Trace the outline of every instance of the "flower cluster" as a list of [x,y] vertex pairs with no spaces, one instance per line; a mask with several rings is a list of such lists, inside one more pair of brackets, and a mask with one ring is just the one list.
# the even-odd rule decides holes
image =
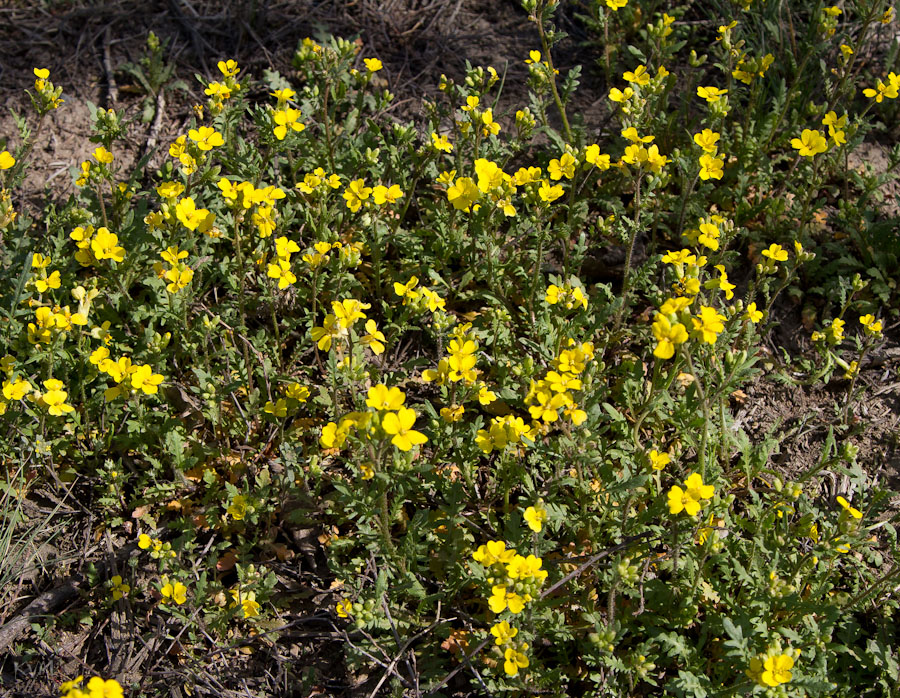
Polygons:
[[98,676],[93,677],[83,686],[84,676],[79,676],[70,681],[63,682],[60,687],[61,698],[124,698],[123,687],[114,679],[104,679]]
[[580,376],[595,353],[591,342],[579,344],[570,339],[568,348],[562,351],[554,362],[556,369],[548,371],[543,379],[532,381],[528,393],[524,399],[533,420],[549,424],[558,421],[560,411],[577,427],[587,419],[587,413],[577,405],[571,393],[582,389],[583,385]]
[[96,366],[99,371],[108,375],[117,384],[106,389],[104,395],[107,402],[112,401],[120,397],[128,398],[132,393],[141,392],[148,395],[155,395],[165,376],[154,373],[151,366],[144,364],[134,364],[128,355],[120,357],[116,360],[112,359],[109,349],[104,346],[93,351],[90,356],[90,363]]
[[668,504],[670,513],[676,515],[683,511],[690,516],[696,516],[705,502],[713,497],[715,493],[714,486],[703,483],[702,476],[698,473],[692,473],[685,479],[684,488],[676,485],[671,488],[668,493]]

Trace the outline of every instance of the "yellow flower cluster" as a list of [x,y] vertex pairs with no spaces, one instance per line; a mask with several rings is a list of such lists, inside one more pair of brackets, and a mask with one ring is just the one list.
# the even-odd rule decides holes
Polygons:
[[109,166],[114,162],[114,155],[103,146],[99,146],[94,151],[93,155],[96,161],[96,165],[87,159],[81,163],[81,172],[76,181],[76,186],[81,187],[87,186],[90,183],[95,183],[112,177],[112,173]]
[[542,560],[532,554],[525,557],[519,554],[513,549],[507,549],[504,541],[497,540],[481,545],[472,555],[473,559],[484,567],[488,574],[488,582],[491,586],[491,596],[488,601],[490,609],[497,615],[507,609],[514,615],[521,613],[527,604],[538,598],[540,589],[548,575],[547,571],[542,569]]
[[105,347],[100,347],[90,354],[90,363],[96,366],[100,372],[107,374],[118,384],[105,390],[104,394],[106,401],[111,401],[121,396],[127,398],[134,392],[140,391],[149,395],[156,394],[159,386],[164,379],[163,375],[154,373],[151,365],[133,364],[130,358],[126,356],[121,357],[117,360],[111,359],[109,350]]
[[33,73],[36,78],[34,84],[37,96],[32,96],[32,101],[38,113],[42,115],[50,111],[58,108],[64,101],[59,97],[62,93],[62,87],[55,86],[49,79],[50,74],[49,69],[41,68],[34,68]]
[[765,653],[758,655],[750,660],[750,667],[745,672],[751,679],[761,686],[772,688],[791,681],[792,677],[792,670],[795,664],[795,660],[800,656],[800,650],[794,648],[787,653],[782,653],[780,648],[770,649]]
[[5,376],[0,387],[0,415],[5,414],[8,408],[8,403],[24,399],[27,395],[33,391],[33,387],[28,380],[18,377],[15,371],[15,359],[10,355],[6,355],[0,362],[0,370]]
[[291,255],[300,251],[299,245],[285,236],[281,236],[275,240],[276,250],[276,262],[268,264],[267,277],[278,280],[278,288],[284,290],[297,281],[296,275],[292,272],[291,265]]
[[457,170],[442,172],[436,182],[446,186],[447,200],[457,210],[467,212],[479,210],[481,201],[488,202],[507,217],[515,217],[518,212],[512,199],[521,193],[526,203],[533,205],[549,204],[563,196],[565,190],[561,184],[552,184],[557,181],[574,179],[578,165],[584,165],[590,170],[597,169],[601,171],[610,169],[610,155],[601,154],[598,144],[590,144],[579,157],[576,153],[567,151],[550,161],[548,168],[548,178],[544,178],[541,168],[533,166],[519,168],[515,174],[506,173],[496,162],[480,157],[473,162],[475,178],[467,176],[457,177]]
[[162,259],[170,265],[167,269],[161,262],[154,263],[154,270],[159,278],[164,279],[167,283],[166,288],[168,292],[174,294],[186,287],[193,279],[194,271],[181,260],[188,258],[188,251],[179,250],[178,245],[169,247],[164,251],[160,253]]
[[579,305],[586,310],[588,306],[587,298],[579,285],[574,285],[567,281],[562,287],[551,284],[547,289],[545,296],[545,300],[548,304],[553,305],[560,304],[568,310],[571,310]]
[[509,446],[514,446],[520,443],[525,443],[524,438],[533,443],[536,435],[535,428],[527,426],[522,418],[511,415],[493,417],[488,429],[479,429],[476,436],[475,442],[484,453],[488,454],[495,450],[501,452]]
[[284,397],[280,397],[275,401],[267,401],[263,409],[265,413],[273,415],[275,417],[282,418],[296,411],[301,404],[306,403],[310,395],[310,389],[297,382],[293,382],[283,387]]
[[84,227],[79,226],[72,230],[69,236],[76,244],[77,250],[74,256],[80,265],[85,267],[97,265],[100,261],[108,259],[120,263],[125,259],[125,249],[119,245],[119,240],[117,235],[111,232],[105,227],[99,227],[96,231],[92,225]]
[[699,157],[700,170],[699,175],[700,179],[705,181],[711,179],[721,179],[723,175],[724,158],[718,156],[718,142],[720,139],[720,134],[709,129],[704,129],[699,133],[694,134],[693,139],[695,144],[699,146],[704,151]]
[[622,136],[630,141],[619,161],[619,165],[629,165],[641,168],[645,167],[655,174],[659,174],[670,161],[668,157],[660,153],[657,145],[653,144],[648,147],[644,145],[652,142],[656,138],[652,135],[646,136],[640,136],[635,127],[629,127],[622,131]]
[[51,289],[59,289],[61,282],[60,271],[54,271],[48,275],[47,270],[51,262],[51,258],[40,253],[33,253],[31,265],[36,274],[28,282],[40,293],[44,293]]
[[361,302],[354,299],[344,299],[343,301],[332,301],[332,313],[325,316],[322,326],[312,327],[311,332],[311,337],[317,344],[318,349],[329,352],[333,341],[338,340],[342,341],[350,337],[350,330],[357,320],[367,318],[363,311],[370,308],[370,304]]
[[74,411],[74,407],[66,403],[68,394],[64,389],[64,384],[60,380],[51,378],[42,382],[46,391],[42,393],[36,391],[33,395],[38,404],[48,410],[49,414],[53,416],[60,416],[66,413]]
[[563,350],[554,362],[556,369],[548,371],[543,379],[531,382],[530,389],[524,400],[535,423],[533,427],[538,428],[538,419],[546,425],[558,421],[560,409],[564,416],[570,419],[575,426],[581,425],[587,418],[586,412],[578,407],[570,392],[582,390],[582,381],[579,377],[594,354],[593,344],[588,342],[579,345],[570,339],[568,349]]
[[79,676],[70,681],[63,682],[60,687],[61,698],[123,698],[123,690],[120,684],[114,679],[109,679],[105,680],[98,676],[92,677],[82,688],[83,676]]
[[770,53],[760,58],[753,57],[749,57],[745,54],[741,56],[737,63],[736,67],[732,72],[732,76],[743,83],[749,85],[757,77],[763,77],[774,62],[774,56]]
[[210,81],[207,86],[204,92],[209,98],[208,105],[211,114],[215,116],[221,113],[224,109],[224,103],[232,97],[233,93],[239,92],[242,86],[236,79],[239,69],[235,61],[230,60],[228,61],[219,61],[218,66],[224,78],[224,82],[214,81]]
[[368,390],[366,405],[373,411],[365,412],[352,412],[342,418],[339,423],[330,422],[323,427],[320,442],[324,448],[341,448],[354,427],[358,429],[368,438],[378,435],[378,426],[385,436],[390,438],[390,443],[403,452],[411,450],[413,446],[426,443],[428,439],[424,434],[414,429],[417,413],[412,409],[404,406],[406,395],[399,388],[378,384]]
[[202,126],[197,129],[190,129],[187,135],[179,135],[169,148],[169,155],[180,162],[182,174],[191,175],[205,159],[206,153],[216,147],[224,146],[224,139],[221,133],[209,126]]
[[159,559],[174,558],[176,555],[169,542],[164,542],[147,534],[140,534],[138,540],[138,547],[143,550],[150,550],[150,556],[154,559]]
[[478,359],[475,354],[478,349],[477,339],[470,322],[454,327],[447,350],[450,357],[440,360],[436,369],[427,369],[422,373],[422,377],[425,382],[434,382],[438,385],[444,385],[450,382],[462,382],[467,385],[473,385],[477,382],[479,371],[475,367]]
[[394,293],[401,298],[404,306],[409,305],[416,310],[422,311],[426,308],[433,313],[445,310],[445,301],[439,294],[428,288],[423,286],[419,286],[419,280],[417,276],[413,276],[404,284],[397,282],[394,283]]
[[295,188],[303,194],[310,195],[318,191],[326,192],[329,188],[333,190],[341,187],[341,181],[339,175],[333,173],[328,175],[322,167],[317,167],[311,172],[304,175],[304,179],[300,182],[296,183]]
[[69,306],[61,307],[57,305],[52,307],[43,306],[36,309],[35,314],[35,322],[28,324],[28,341],[33,344],[50,344],[61,334],[72,330],[74,326],[82,326],[87,324],[87,317],[81,312],[71,313]]

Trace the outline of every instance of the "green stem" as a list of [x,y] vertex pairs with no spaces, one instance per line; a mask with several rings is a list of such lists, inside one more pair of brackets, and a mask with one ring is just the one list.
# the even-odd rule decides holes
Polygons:
[[563,124],[567,142],[572,143],[573,139],[571,130],[564,106],[558,91],[556,84],[556,73],[544,27],[543,12],[543,7],[539,6],[535,13],[537,27],[541,42],[543,53],[546,57],[549,74],[549,82],[552,94]]

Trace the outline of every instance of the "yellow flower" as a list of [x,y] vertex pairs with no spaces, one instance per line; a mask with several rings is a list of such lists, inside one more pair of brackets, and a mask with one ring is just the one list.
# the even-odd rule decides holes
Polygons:
[[13,381],[3,381],[2,393],[5,400],[10,401],[15,401],[23,399],[26,395],[32,391],[32,386],[27,380],[21,379]]
[[372,194],[374,203],[379,206],[386,203],[390,204],[397,203],[395,202],[405,195],[398,184],[394,184],[389,187],[383,185],[379,185],[374,188]]
[[628,4],[628,0],[606,0],[606,6],[614,11],[618,11],[619,9],[623,8]]
[[529,506],[524,513],[524,519],[530,529],[535,532],[540,532],[547,519],[547,511],[542,505],[538,504],[538,506]]
[[171,600],[180,605],[186,602],[186,598],[187,587],[179,581],[171,582],[168,577],[164,576],[161,580],[163,582],[160,592],[164,600]]
[[87,698],[123,698],[123,690],[120,684],[114,679],[109,679],[105,680],[98,676],[90,678],[86,686],[88,693],[80,692],[82,697]]
[[156,187],[156,191],[161,198],[168,199],[177,199],[184,191],[184,185],[177,182],[164,182]]
[[193,231],[197,230],[202,233],[210,229],[215,219],[213,213],[206,209],[198,209],[192,197],[187,197],[180,200],[176,206],[176,215],[178,219],[188,230]]
[[189,130],[188,137],[197,144],[197,147],[202,151],[208,151],[215,147],[224,145],[224,141],[221,134],[211,127],[203,126],[198,129],[193,129]]
[[632,87],[626,87],[624,91],[614,88],[610,89],[609,98],[610,100],[617,103],[623,103],[629,100],[634,94]]
[[720,180],[723,176],[723,170],[724,160],[716,157],[708,153],[705,153],[699,157],[699,163],[701,167],[699,174],[701,180],[715,179]]
[[295,132],[302,132],[306,126],[298,121],[301,115],[300,109],[286,108],[274,111],[273,120],[276,125],[273,132],[278,140],[284,140],[287,134],[289,128]]
[[490,632],[496,638],[494,643],[498,646],[508,645],[518,633],[518,629],[514,627],[511,627],[507,621],[503,621],[492,626]]
[[63,388],[64,384],[60,381],[56,379],[49,379],[43,382],[46,392],[40,398],[41,403],[48,408],[49,415],[60,416],[66,413],[74,411],[74,408],[66,402],[68,394]]
[[500,585],[496,585],[492,587],[492,595],[488,600],[489,607],[495,613],[499,613],[508,608],[512,614],[516,614],[521,613],[524,609],[525,603],[525,599],[521,596],[513,592],[509,592],[506,586]]
[[627,71],[623,74],[623,78],[627,81],[642,86],[648,85],[650,81],[650,75],[645,65],[641,64],[633,71]]
[[108,151],[105,147],[101,146],[97,147],[93,154],[95,159],[100,163],[105,164],[110,164],[113,162],[114,158],[113,154]]
[[649,452],[648,456],[650,461],[651,467],[654,470],[662,470],[672,461],[668,452],[660,452],[654,449]]
[[236,520],[241,520],[245,517],[248,510],[246,499],[243,494],[235,494],[231,503],[226,509],[226,513],[231,516]]
[[846,511],[849,514],[855,519],[862,519],[862,512],[850,505],[850,504],[843,496],[839,496],[835,499],[845,512]]
[[369,73],[373,73],[378,71],[382,69],[383,65],[381,61],[377,58],[364,58],[363,61],[365,66]]
[[349,599],[345,598],[336,603],[336,612],[339,618],[347,618],[352,616],[352,612],[353,608],[351,601]]
[[792,147],[799,151],[799,156],[812,157],[817,154],[826,152],[828,148],[827,139],[817,130],[804,129],[800,138],[792,138],[791,143]]
[[701,306],[700,312],[697,317],[691,318],[694,330],[702,341],[709,344],[715,344],[718,336],[724,329],[724,323],[725,317],[719,313],[713,308],[705,306]]
[[119,600],[129,593],[131,589],[128,584],[124,584],[121,575],[115,575],[110,579],[110,583],[112,595],[112,599],[115,601]]
[[464,414],[465,410],[463,405],[455,405],[441,408],[440,415],[447,423],[454,423],[460,421]]
[[369,388],[366,403],[367,406],[377,410],[393,411],[398,410],[404,405],[406,396],[399,388],[395,387],[388,388],[385,384],[378,384]]
[[541,200],[547,203],[551,203],[563,196],[564,192],[562,185],[551,185],[548,179],[542,179],[538,193]]
[[378,329],[375,321],[369,318],[365,325],[366,334],[360,338],[361,344],[368,347],[374,354],[379,355],[385,352],[385,335]]
[[391,443],[402,451],[409,451],[413,445],[425,444],[428,440],[425,435],[412,429],[416,420],[416,414],[414,410],[407,408],[401,408],[396,412],[387,412],[382,421],[382,428],[388,435],[392,435]]
[[651,143],[655,137],[651,135],[642,137],[638,134],[637,130],[634,126],[624,129],[621,133],[622,136],[633,143]]
[[506,549],[506,542],[498,540],[496,541],[489,541],[485,544],[481,545],[472,555],[473,559],[486,567],[488,567],[496,563],[506,564],[513,559],[516,554],[515,549]]
[[493,114],[492,109],[488,108],[481,114],[482,128],[482,135],[485,137],[492,135],[496,136],[500,131],[500,125],[493,120]]
[[657,358],[666,359],[670,359],[674,354],[674,349],[676,345],[684,343],[688,340],[688,334],[685,326],[681,323],[672,324],[666,315],[658,313],[652,327],[653,333],[658,342],[653,353]]
[[91,250],[97,260],[110,259],[117,262],[123,262],[125,253],[124,247],[118,246],[118,236],[112,233],[105,227],[100,227],[91,241]]
[[761,682],[765,685],[771,687],[775,687],[780,684],[789,682],[792,678],[791,670],[795,663],[793,657],[786,654],[779,654],[779,655],[767,657],[763,663],[763,671],[761,674]]
[[220,60],[216,65],[225,78],[237,76],[240,70],[236,61],[232,59],[228,59],[227,61]]
[[780,245],[773,243],[766,249],[761,252],[762,256],[766,257],[776,262],[786,261],[788,257],[787,251],[783,249]]
[[727,94],[728,90],[722,90],[714,86],[697,86],[697,95],[707,101],[707,103],[711,104],[719,101],[721,97]]
[[745,317],[753,323],[757,323],[761,321],[763,317],[763,312],[757,309],[757,306],[755,302],[752,302],[748,304],[746,311]]
[[[592,144],[585,147],[584,157],[584,161],[602,171],[610,169],[611,161],[609,154],[601,154],[599,144]],[[540,171],[538,170],[538,179],[540,176]]]
[[297,278],[292,271],[290,261],[280,257],[275,263],[269,263],[267,271],[267,277],[278,280],[278,288],[282,290],[287,288],[297,281]]
[[15,165],[16,161],[14,157],[8,151],[4,150],[5,151],[0,152],[0,170],[5,170],[9,169]]
[[456,210],[469,211],[471,207],[480,197],[480,191],[474,180],[469,177],[463,177],[456,179],[453,185],[448,188],[447,193],[448,200]]
[[362,205],[363,201],[369,198],[372,193],[373,189],[365,186],[364,179],[357,179],[350,182],[347,188],[343,194],[347,207],[354,213],[358,211]]
[[447,153],[451,153],[453,149],[453,145],[449,141],[447,135],[439,135],[435,132],[431,132],[432,147],[439,151]]
[[471,95],[466,98],[466,105],[461,107],[461,110],[465,112],[470,112],[476,108],[479,104],[480,100],[478,96],[474,95]]
[[879,336],[883,328],[881,321],[876,321],[874,315],[870,314],[867,314],[859,317],[859,323],[863,326],[865,334],[868,336]]
[[702,477],[699,473],[691,473],[686,480],[684,489],[678,486],[673,486],[668,492],[668,506],[671,514],[678,514],[684,511],[691,516],[696,516],[700,509],[703,500],[711,499],[714,495],[714,486],[703,484]]
[[165,379],[162,375],[153,373],[152,368],[148,365],[140,365],[131,374],[131,384],[133,388],[141,390],[146,394],[156,394],[158,391],[158,386]]
[[329,314],[324,319],[322,327],[313,327],[311,330],[311,337],[317,344],[318,349],[325,351],[329,351],[333,340],[347,336],[347,330],[338,321],[335,315]]
[[341,301],[332,301],[332,311],[335,317],[338,321],[341,327],[348,329],[359,319],[365,319],[366,315],[363,311],[369,309],[372,305],[353,299],[345,299]]
[[[527,668],[529,665],[529,661],[526,655],[522,652],[514,648],[510,647],[504,651],[504,670],[508,676],[516,676],[519,672],[519,668]],[[623,0],[607,0],[608,3]],[[527,644],[522,646],[527,648]]]
[[256,600],[255,591],[242,592],[238,589],[231,589],[230,593],[235,603],[240,605],[245,619],[258,616],[260,605]]
[[577,160],[568,152],[562,154],[559,159],[552,159],[548,166],[548,173],[551,179],[555,181],[559,180],[564,177],[571,180],[574,177]]

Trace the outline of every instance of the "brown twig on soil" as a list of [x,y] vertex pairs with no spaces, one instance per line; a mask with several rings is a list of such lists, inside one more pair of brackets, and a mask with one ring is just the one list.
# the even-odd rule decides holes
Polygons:
[[151,153],[156,146],[166,106],[166,102],[164,90],[160,89],[156,96],[155,113],[142,153],[142,157]]
[[118,99],[118,90],[114,75],[114,71],[111,58],[110,43],[110,25],[107,25],[103,35],[103,50],[102,61],[107,83],[107,108],[114,108]]

